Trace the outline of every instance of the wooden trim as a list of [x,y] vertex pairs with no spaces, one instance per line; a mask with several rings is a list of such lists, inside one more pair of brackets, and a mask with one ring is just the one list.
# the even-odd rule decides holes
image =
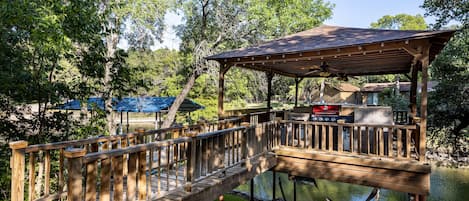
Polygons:
[[346,153],[335,154],[326,152],[316,151],[312,153],[302,149],[286,148],[274,150],[278,157],[279,156],[298,158],[309,160],[313,160],[326,161],[336,163],[354,165],[358,165],[377,168],[397,170],[410,172],[425,173],[431,173],[431,166],[423,163],[411,161],[387,160],[377,160],[372,158],[368,156],[362,156],[354,154],[344,154]]

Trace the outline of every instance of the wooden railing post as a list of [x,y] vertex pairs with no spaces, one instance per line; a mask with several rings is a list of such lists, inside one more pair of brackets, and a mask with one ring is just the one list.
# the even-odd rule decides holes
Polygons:
[[9,143],[10,150],[11,148],[12,150],[12,154],[10,162],[10,166],[12,170],[11,175],[12,175],[11,180],[11,195],[10,199],[13,201],[23,201],[24,199],[24,188],[25,166],[25,153],[24,148],[28,147],[28,142],[26,141],[16,141]]
[[339,120],[337,121],[338,125],[338,152],[342,152],[343,150],[343,124],[346,122],[343,120]]
[[251,127],[250,129],[250,125],[248,122],[244,122],[240,125],[247,128],[242,132],[241,141],[241,153],[242,159],[245,161],[241,164],[244,166],[247,166],[249,162],[248,155],[248,137]]
[[68,164],[68,173],[67,190],[68,188],[67,196],[67,200],[70,201],[82,201],[83,199],[82,178],[82,161],[83,157],[86,153],[86,149],[69,149],[64,152],[64,156],[67,158]]
[[196,133],[192,132],[189,132],[186,136],[191,137],[191,141],[188,144],[186,155],[187,160],[186,167],[186,172],[187,170],[186,177],[186,183],[185,188],[184,186],[185,191],[190,192],[192,191],[192,184],[194,183],[195,179],[196,159],[196,154],[197,138]]

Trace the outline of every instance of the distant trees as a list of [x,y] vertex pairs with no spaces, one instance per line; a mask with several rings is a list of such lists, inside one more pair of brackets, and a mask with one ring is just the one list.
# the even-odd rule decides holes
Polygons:
[[332,15],[332,5],[321,0],[307,1],[298,1],[294,0],[282,1],[275,1],[271,0],[265,1],[255,0],[245,1],[223,0],[180,0],[181,9],[184,14],[184,24],[178,27],[178,34],[182,39],[181,50],[192,58],[189,67],[193,73],[187,78],[187,83],[169,110],[168,116],[162,127],[168,127],[173,122],[177,110],[182,101],[194,84],[196,79],[204,73],[212,73],[216,72],[216,64],[212,62],[207,62],[204,57],[219,51],[242,47],[249,45],[255,44],[261,41],[312,28],[319,25]]
[[423,16],[419,14],[415,15],[416,16],[405,14],[398,14],[394,16],[390,15],[386,15],[382,17],[376,22],[371,23],[371,27],[374,28],[386,29],[407,30],[424,30],[428,29],[428,25],[427,25]]

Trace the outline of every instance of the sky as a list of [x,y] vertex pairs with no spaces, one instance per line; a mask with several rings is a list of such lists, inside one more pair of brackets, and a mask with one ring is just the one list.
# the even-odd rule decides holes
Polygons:
[[[423,4],[423,0],[323,0],[335,4],[333,11],[333,15],[331,19],[325,21],[324,24],[330,25],[350,27],[367,28],[369,27],[371,23],[376,21],[384,15],[394,15],[402,13],[414,15],[419,14],[424,15],[425,11],[419,6]],[[177,25],[182,23],[182,16],[179,16],[174,13],[170,13],[165,16],[165,20],[167,27],[163,35],[163,43],[156,44],[152,49],[164,48],[165,47],[172,49],[179,49],[180,40],[177,36],[173,26]],[[434,18],[430,17],[425,17],[426,22],[429,24],[434,23]]]

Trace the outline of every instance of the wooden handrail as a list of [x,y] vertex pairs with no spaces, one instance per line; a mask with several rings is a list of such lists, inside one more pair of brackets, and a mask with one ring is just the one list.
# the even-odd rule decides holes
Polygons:
[[89,163],[98,160],[100,160],[120,155],[129,154],[145,151],[149,150],[153,148],[158,148],[186,142],[189,142],[191,138],[189,137],[181,137],[181,138],[165,140],[163,141],[158,141],[150,143],[145,144],[141,144],[125,148],[119,149],[100,152],[98,152],[86,154],[83,158],[84,163]]
[[[387,124],[374,124],[356,123],[341,123],[341,125],[346,126],[351,126],[370,127],[390,127],[406,129],[416,129],[416,125],[403,125],[397,124],[393,125]],[[279,120],[279,123],[293,123],[311,125],[323,125],[332,126],[336,126],[340,123],[334,122],[318,122],[306,121],[286,120]]]

